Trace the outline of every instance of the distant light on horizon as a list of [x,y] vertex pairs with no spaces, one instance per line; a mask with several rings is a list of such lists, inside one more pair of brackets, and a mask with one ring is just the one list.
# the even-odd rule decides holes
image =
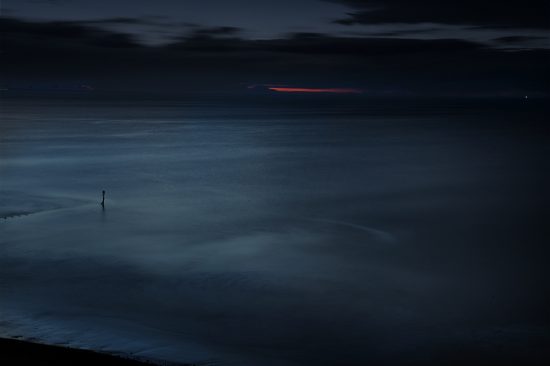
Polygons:
[[311,88],[289,87],[268,87],[269,90],[278,92],[291,93],[326,93],[349,94],[355,94],[362,93],[362,90],[358,89],[350,88]]

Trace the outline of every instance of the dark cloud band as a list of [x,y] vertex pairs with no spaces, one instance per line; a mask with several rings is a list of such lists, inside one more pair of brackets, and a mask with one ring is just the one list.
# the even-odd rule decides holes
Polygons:
[[409,1],[405,0],[326,0],[332,2],[337,2],[350,6],[354,11],[349,13],[348,17],[336,20],[337,23],[345,25],[362,24],[403,23],[435,23],[490,27],[507,27],[533,29],[550,29],[550,2],[543,0],[526,0],[521,2],[508,0],[498,1],[476,0],[452,0],[448,1],[430,0]]
[[532,50],[520,49],[513,52],[479,43],[453,39],[422,40],[402,38],[342,37],[311,33],[299,33],[276,39],[256,40],[241,38],[237,28],[199,28],[169,44],[150,46],[142,44],[125,34],[98,28],[89,24],[54,22],[31,22],[4,17],[0,22],[0,32],[2,36],[1,82],[5,85],[19,85],[40,80],[54,81],[83,80],[98,90],[152,90],[173,93],[198,89],[209,91],[245,89],[242,83],[267,83],[275,81],[314,88],[332,86],[355,88],[372,92],[381,91],[423,93],[435,93],[452,92],[467,95],[478,93],[548,93],[550,50],[542,49]]

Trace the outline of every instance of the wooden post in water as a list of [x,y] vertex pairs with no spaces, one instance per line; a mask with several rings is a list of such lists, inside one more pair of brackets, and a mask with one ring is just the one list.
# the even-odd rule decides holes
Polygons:
[[102,208],[104,208],[105,198],[105,190],[103,190],[102,193],[102,200],[101,204]]

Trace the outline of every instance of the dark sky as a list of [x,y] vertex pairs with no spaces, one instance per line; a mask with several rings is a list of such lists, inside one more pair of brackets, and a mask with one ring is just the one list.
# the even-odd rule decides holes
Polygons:
[[3,0],[0,28],[2,38],[2,87],[56,83],[67,85],[85,83],[97,90],[184,91],[197,90],[238,92],[251,85],[270,84],[301,87],[358,88],[369,94],[422,94],[497,95],[510,96],[526,94],[543,95],[549,93],[550,35],[550,2],[541,0],[508,1],[456,0],[443,1],[427,0],[410,1],[404,0],[207,0],[197,1],[175,0]]

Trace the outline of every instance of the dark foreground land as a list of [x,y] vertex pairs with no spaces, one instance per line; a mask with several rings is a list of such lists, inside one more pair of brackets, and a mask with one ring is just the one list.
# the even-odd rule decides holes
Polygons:
[[75,349],[58,346],[53,346],[12,339],[0,339],[0,364],[5,366],[18,365],[55,365],[59,366],[70,365],[106,365],[133,366],[156,365],[156,363],[144,362],[112,355],[86,350]]
[[[63,346],[48,345],[26,341],[0,338],[0,365],[4,366],[21,365],[40,365],[71,366],[75,365],[82,366],[95,365],[136,366],[153,366],[157,365],[168,366],[195,366],[195,364],[183,364],[159,361],[141,361],[103,353],[86,350],[63,347]],[[523,353],[511,355],[505,351],[498,355],[490,353],[482,354],[465,349],[449,350],[436,355],[427,354],[425,360],[421,362],[404,357],[401,361],[395,361],[376,363],[372,365],[392,365],[415,366],[443,365],[454,366],[473,365],[496,366],[528,365],[539,366],[548,365],[548,353],[539,348],[532,354]],[[317,365],[314,361],[311,365]]]

